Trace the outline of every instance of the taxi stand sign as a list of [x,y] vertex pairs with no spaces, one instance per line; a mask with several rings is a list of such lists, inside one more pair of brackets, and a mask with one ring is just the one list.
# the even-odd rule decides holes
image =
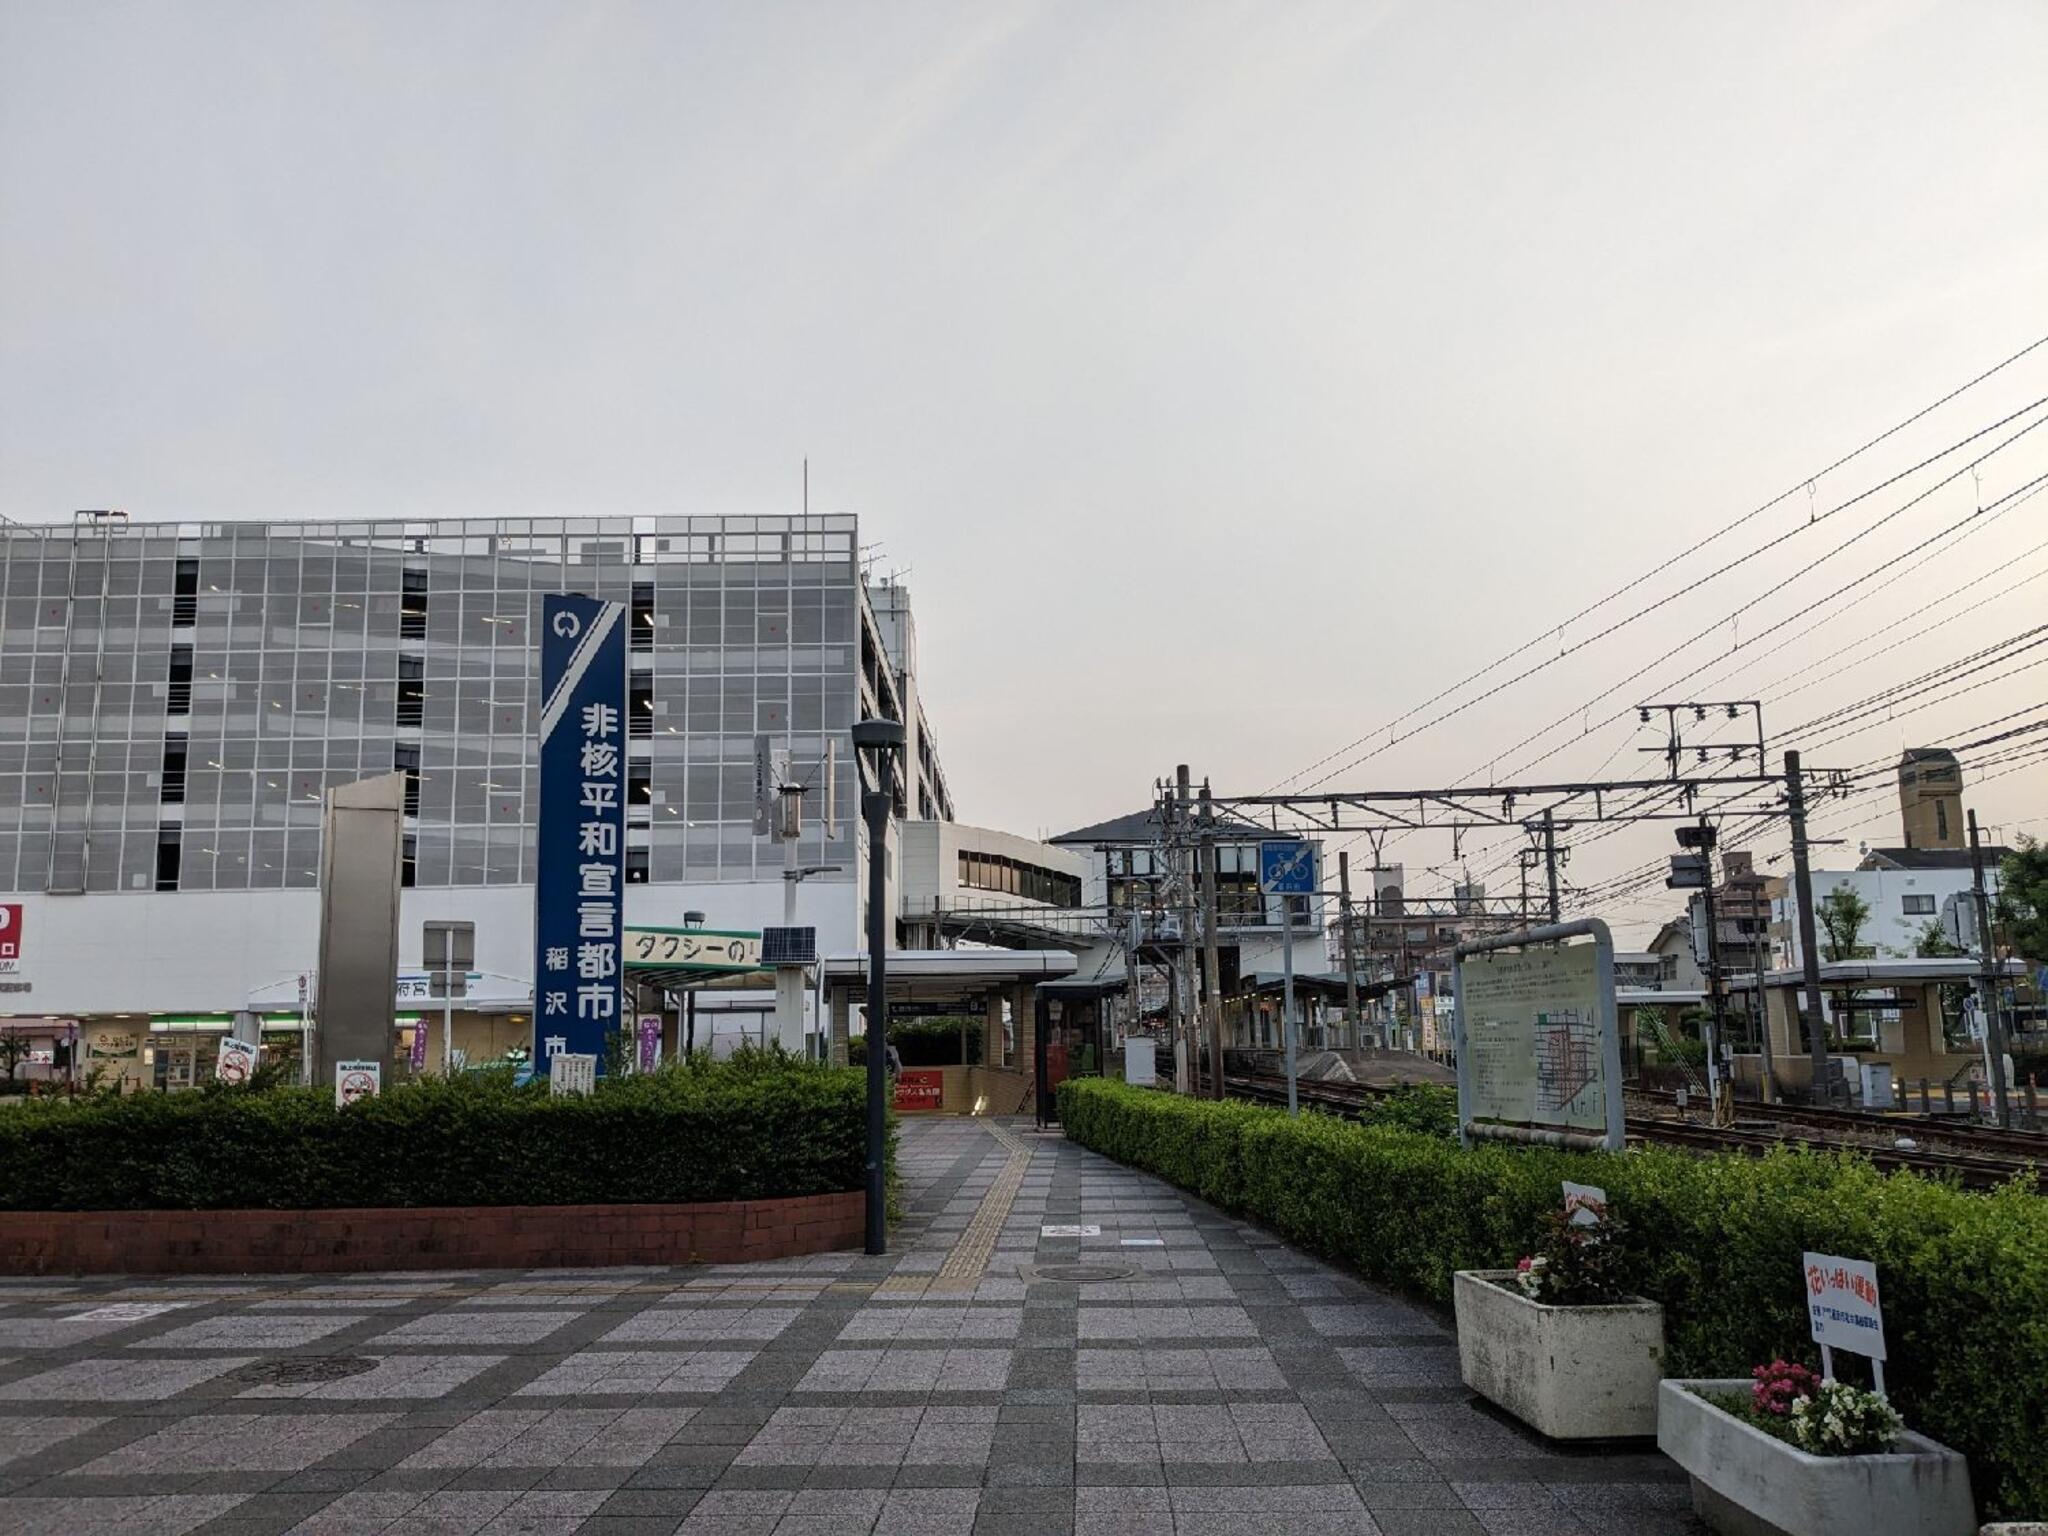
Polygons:
[[622,953],[625,963],[632,966],[684,968],[709,971],[750,972],[761,970],[762,935],[759,931],[745,932],[632,926],[623,930]]
[[1886,1352],[1876,1267],[1868,1261],[1808,1252],[1803,1254],[1803,1279],[1809,1311],[1812,1340],[1821,1347],[1823,1376],[1834,1378],[1833,1350],[1838,1347],[1871,1359],[1875,1386],[1881,1396],[1885,1391],[1883,1368]]

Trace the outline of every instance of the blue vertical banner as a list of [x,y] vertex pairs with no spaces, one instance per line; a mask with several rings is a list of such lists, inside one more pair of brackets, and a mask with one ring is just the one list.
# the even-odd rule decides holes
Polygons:
[[602,1069],[608,1038],[624,1024],[622,954],[625,845],[627,634],[624,604],[550,593],[543,598],[536,906],[534,1071],[546,1076],[550,1057],[558,1054],[595,1055]]

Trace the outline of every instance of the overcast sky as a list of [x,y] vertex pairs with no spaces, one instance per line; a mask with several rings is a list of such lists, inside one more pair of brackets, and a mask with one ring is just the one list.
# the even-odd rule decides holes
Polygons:
[[[916,596],[927,699],[964,820],[1049,832],[1135,808],[1177,760],[1229,791],[1259,791],[1390,720],[2048,333],[2048,7],[2041,4],[1075,4],[113,4],[0,0],[0,514],[31,521],[103,505],[154,518],[795,511],[808,454],[814,509],[857,512]],[[1457,783],[1567,742],[1532,777],[1640,771],[1627,722],[1591,729],[1618,705],[1672,695],[1646,675],[1518,755],[1507,749],[1958,469],[1958,455],[1330,781],[1329,788]],[[1952,621],[1857,668],[1829,661],[1766,714],[1783,729],[2041,622],[2047,495],[2014,507],[1806,639],[1793,627],[1729,659],[1743,697],[1979,576],[1980,584],[1856,653]],[[2048,346],[1597,615],[1617,618],[2048,392]],[[1931,495],[1672,662],[1676,675],[2048,471],[2048,428]],[[1956,733],[2048,695],[2042,667],[1807,754],[1848,765]],[[1970,791],[1985,821],[2048,833],[2048,765],[2029,764]],[[1662,831],[1588,845],[1569,873],[1583,883],[1663,851]],[[1450,848],[1416,840],[1386,857],[1448,869]],[[1592,635],[1589,618],[1487,681]],[[1660,890],[1623,916],[1645,922],[1672,903]],[[1896,842],[1895,817],[1844,835]]]

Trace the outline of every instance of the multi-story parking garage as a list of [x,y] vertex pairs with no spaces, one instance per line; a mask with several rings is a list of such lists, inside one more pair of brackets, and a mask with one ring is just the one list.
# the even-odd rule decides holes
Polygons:
[[[783,919],[783,848],[755,834],[755,741],[765,734],[811,786],[800,864],[825,869],[800,884],[798,921],[817,927],[820,952],[852,951],[861,943],[867,850],[857,811],[862,765],[843,746],[853,720],[877,714],[902,721],[908,740],[894,772],[892,848],[906,823],[951,820],[952,800],[917,690],[917,646],[907,590],[864,580],[853,516],[695,517],[179,524],[82,513],[71,524],[0,529],[0,882],[21,911],[0,1009],[55,1071],[75,1049],[145,1081],[174,1082],[207,1069],[209,1040],[238,1008],[266,1012],[279,1054],[295,1049],[302,990],[317,1004],[318,868],[323,794],[338,783],[397,771],[407,779],[400,1003],[422,1002],[421,925],[430,919],[473,922],[477,957],[455,1036],[474,1055],[497,1055],[529,1033],[535,813],[536,628],[542,593],[583,592],[629,605],[628,923],[753,931]],[[836,738],[836,838],[824,835],[826,742]]]

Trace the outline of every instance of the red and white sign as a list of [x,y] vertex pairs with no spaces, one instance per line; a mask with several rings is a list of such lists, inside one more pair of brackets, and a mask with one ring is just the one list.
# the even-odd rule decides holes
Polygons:
[[1867,1261],[1809,1252],[1802,1256],[1812,1339],[1824,1348],[1843,1348],[1879,1361],[1887,1359],[1876,1267]]
[[23,905],[18,903],[0,904],[0,971],[10,972],[18,969],[22,953]]
[[363,1099],[377,1096],[381,1090],[381,1062],[372,1060],[337,1061],[335,1068],[335,1101],[338,1108],[344,1108]]
[[937,1069],[905,1069],[898,1074],[893,1104],[898,1111],[931,1111],[941,1109],[944,1071]]
[[236,1085],[246,1084],[256,1071],[258,1063],[258,1047],[252,1042],[228,1038],[220,1042],[216,1063],[216,1078],[223,1082]]

